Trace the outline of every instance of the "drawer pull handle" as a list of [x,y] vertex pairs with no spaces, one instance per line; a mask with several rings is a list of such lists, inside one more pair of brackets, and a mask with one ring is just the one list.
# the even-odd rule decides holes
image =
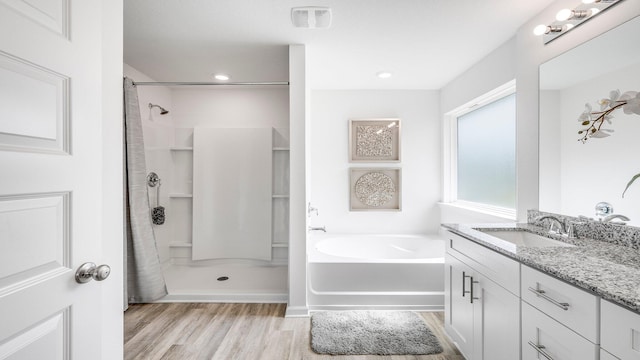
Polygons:
[[546,295],[545,291],[540,289],[535,289],[529,286],[528,290],[532,292],[538,296],[565,310],[565,311],[569,309],[570,304],[568,303],[562,303]]
[[470,293],[470,291],[467,291],[465,287],[465,282],[467,277],[472,278],[471,276],[466,275],[466,274],[463,270],[462,275],[462,297],[466,297],[464,296],[468,293]]
[[473,304],[474,300],[479,300],[479,298],[478,297],[474,297],[474,289],[473,284],[475,284],[479,283],[478,281],[474,281],[473,276],[470,276],[470,303]]
[[547,359],[550,360],[554,360],[545,350],[544,352],[545,346],[541,345],[537,345],[531,341],[528,341],[528,344],[533,347],[536,351]]

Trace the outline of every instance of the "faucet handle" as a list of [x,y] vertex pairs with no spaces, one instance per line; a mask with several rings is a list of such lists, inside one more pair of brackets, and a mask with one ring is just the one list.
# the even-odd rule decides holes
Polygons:
[[576,234],[575,233],[575,226],[584,224],[584,222],[575,221],[569,220],[567,218],[565,225],[566,230],[566,234],[568,238],[573,239],[577,238]]
[[[548,232],[552,234],[559,234],[559,235],[563,234],[563,224],[559,222],[551,221],[550,223]],[[557,230],[554,229],[557,227]]]

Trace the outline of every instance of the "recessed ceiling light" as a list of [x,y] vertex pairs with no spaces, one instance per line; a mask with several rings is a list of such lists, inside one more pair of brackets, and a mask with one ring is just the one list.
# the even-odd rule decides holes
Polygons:
[[385,79],[389,78],[393,75],[389,72],[385,71],[381,71],[376,74],[378,78]]
[[214,74],[214,76],[213,76],[216,80],[225,81],[226,81],[230,79],[230,77],[229,75],[218,73],[220,74]]

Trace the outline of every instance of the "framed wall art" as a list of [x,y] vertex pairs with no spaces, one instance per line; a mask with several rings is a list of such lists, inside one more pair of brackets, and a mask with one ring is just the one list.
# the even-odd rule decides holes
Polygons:
[[349,182],[350,190],[350,211],[401,211],[401,168],[350,168],[350,178]]
[[351,119],[349,122],[349,162],[400,162],[401,154],[401,132],[400,119]]

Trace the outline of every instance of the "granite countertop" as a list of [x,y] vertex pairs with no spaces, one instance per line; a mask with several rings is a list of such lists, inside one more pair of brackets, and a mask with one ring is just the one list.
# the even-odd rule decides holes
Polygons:
[[[543,228],[529,224],[517,224],[442,224],[442,226],[452,232],[543,272],[586,290],[614,303],[618,304],[640,314],[640,251],[631,247],[615,244],[610,242],[583,238],[571,239],[557,235],[549,235]],[[475,229],[515,231],[521,229],[571,244],[576,246],[570,247],[533,247],[516,245],[489,235]]]

